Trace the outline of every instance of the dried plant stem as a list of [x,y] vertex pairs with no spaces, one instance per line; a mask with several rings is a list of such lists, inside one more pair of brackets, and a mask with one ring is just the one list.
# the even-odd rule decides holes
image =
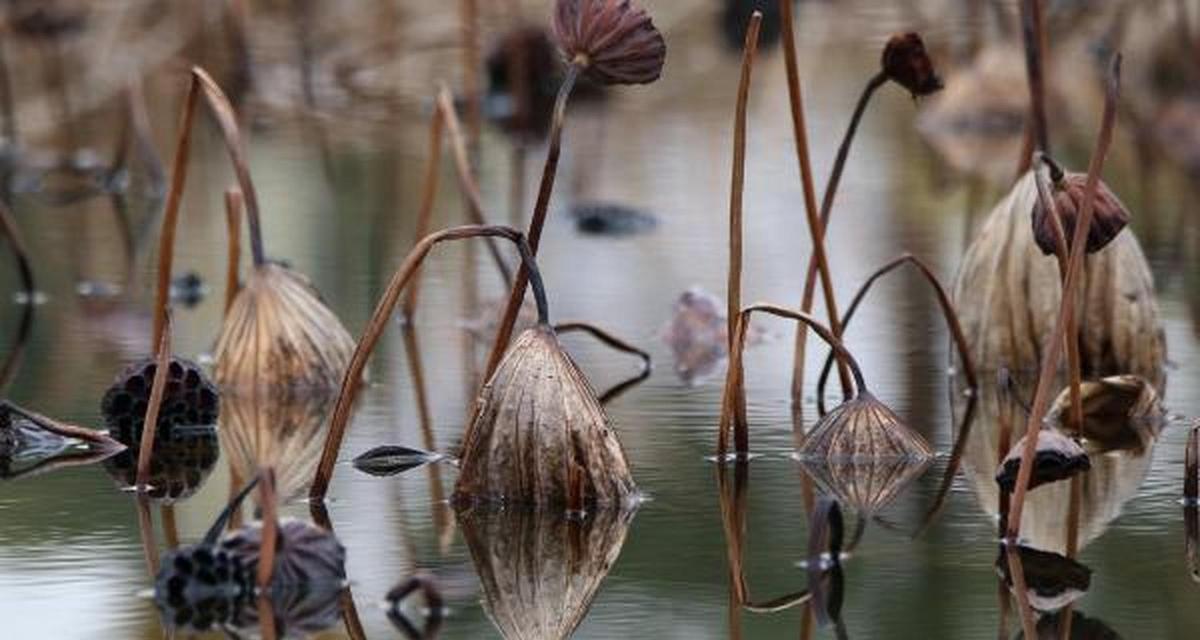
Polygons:
[[[813,173],[810,160],[802,94],[799,75],[797,48],[795,38],[792,0],[779,0],[789,97],[795,144],[801,177],[806,216],[812,242],[812,258],[816,263],[821,282],[830,327],[836,337],[841,335],[839,316],[824,244],[825,229],[820,220],[816,203]],[[793,381],[798,377],[802,387],[804,358],[797,358],[793,364]],[[844,390],[850,389],[850,376],[844,367],[839,364],[839,378]],[[797,334],[806,334],[807,330],[800,326]],[[798,402],[799,396],[793,393],[793,403]],[[798,345],[798,351],[804,348]]]
[[[242,138],[234,109],[215,81],[200,67],[192,67],[190,82],[178,128],[170,182],[160,237],[156,308],[163,308],[169,298],[170,284],[177,224],[185,186],[194,116],[199,99],[202,94],[221,130],[245,204],[253,258],[255,267],[265,264],[258,200],[250,175]],[[156,316],[153,343],[158,344],[163,329],[161,316]]]
[[[417,243],[432,231],[432,221],[439,180],[444,126],[444,117],[442,108],[436,108],[433,113],[429,127],[428,158],[414,232],[414,237]],[[418,278],[408,290],[402,303],[401,312],[405,319],[410,319],[415,312],[420,290],[420,282]]]
[[1196,506],[1200,495],[1200,422],[1190,431],[1185,452],[1184,499],[1189,505]]
[[162,330],[156,348],[155,369],[147,409],[144,416],[138,454],[135,485],[138,491],[149,490],[148,484],[151,460],[156,436],[157,424],[168,378],[171,358],[170,348],[171,330],[171,322],[168,309],[161,307],[156,312],[164,317],[161,322]]
[[148,496],[140,493],[135,499],[135,505],[138,516],[138,526],[141,539],[144,558],[149,576],[156,576],[159,569],[159,555],[154,530],[152,513]]
[[1037,638],[1036,620],[1028,599],[1028,590],[1022,561],[1020,557],[1018,547],[1014,544],[1004,545],[1004,550],[1009,569],[1009,575],[1011,576],[1024,636],[1026,638]]
[[1062,346],[1077,297],[1076,292],[1082,276],[1087,235],[1091,226],[1100,174],[1112,140],[1118,99],[1121,56],[1117,54],[1114,58],[1109,74],[1105,108],[1098,142],[1091,158],[1080,217],[1075,226],[1071,247],[1075,248],[1071,255],[1064,285],[1060,312],[1052,334],[1046,343],[1038,384],[1026,429],[1025,443],[1015,489],[1012,498],[1006,536],[1011,542],[1018,539],[1023,508],[1036,452],[1037,436],[1050,401],[1051,389],[1062,354]]
[[35,296],[35,284],[28,254],[19,230],[8,207],[0,196],[0,235],[6,239],[13,252],[22,288],[25,295],[25,301],[12,347],[6,355],[0,368],[0,395],[3,394],[22,361],[24,350],[31,334],[36,303]]
[[227,252],[226,285],[225,290],[224,313],[227,317],[234,300],[240,291],[239,271],[241,251],[241,222],[243,206],[243,201],[241,193],[235,186],[226,190],[225,195],[226,218],[228,239]]
[[[427,451],[436,451],[437,447],[432,410],[429,404],[422,357],[415,325],[408,321],[402,325],[401,332],[404,342],[416,402],[418,419],[424,447]],[[430,500],[434,525],[440,540],[444,540],[451,534],[454,523],[445,496],[441,465],[429,464],[428,468],[430,480]]]
[[4,400],[0,400],[0,411],[8,411],[29,421],[45,431],[67,438],[76,439],[94,446],[103,451],[110,452],[119,452],[126,449],[125,445],[107,435],[106,433],[59,422],[39,413],[25,409]]
[[746,32],[736,106],[733,136],[733,155],[729,215],[729,261],[727,291],[727,348],[731,352],[737,331],[737,322],[741,308],[743,257],[743,202],[745,179],[746,134],[747,126],[747,106],[762,19],[762,13],[756,10],[751,16]]
[[641,360],[643,371],[647,371],[652,367],[651,357],[649,353],[617,337],[605,330],[595,325],[589,323],[574,321],[575,322],[559,323],[554,326],[555,333],[560,335],[573,332],[581,332],[589,334],[607,346],[621,352],[636,356]]
[[[1044,32],[1044,21],[1041,0],[1021,0],[1020,5],[1022,32],[1024,41],[1026,70],[1030,93],[1031,135],[1036,148],[1044,153],[1050,153],[1050,146],[1045,99],[1045,87],[1044,66],[1046,39]],[[1027,152],[1022,161],[1028,167],[1030,157]]]
[[[934,290],[941,310],[962,363],[962,369],[968,389],[974,392],[978,387],[978,379],[968,343],[950,297],[945,288],[929,266],[916,256],[906,253],[879,268],[865,281],[856,294],[842,319],[842,326],[844,330],[853,319],[855,313],[874,283],[884,276],[907,264],[914,266]],[[832,352],[826,360],[818,380],[817,393],[818,410],[823,416],[825,412],[824,396],[826,384],[834,358]]]
[[738,609],[751,600],[743,566],[746,531],[748,474],[749,466],[743,461],[734,466],[732,486],[728,477],[728,469],[723,466],[717,468],[717,479],[722,525],[726,545],[726,553],[730,576],[732,604]]
[[269,590],[274,571],[279,531],[278,527],[277,496],[275,486],[275,477],[273,469],[268,468],[260,472],[259,489],[260,493],[259,500],[262,512],[262,522],[260,550],[256,575],[256,585],[261,596]]
[[530,272],[529,282],[533,289],[540,323],[548,323],[549,311],[543,284],[530,247],[523,234],[509,227],[495,226],[467,226],[448,229],[429,235],[416,245],[392,277],[357,345],[341,387],[322,454],[310,492],[310,498],[314,501],[324,500],[343,437],[349,421],[354,401],[366,364],[378,341],[388,327],[389,319],[402,295],[419,271],[420,266],[435,245],[440,243],[479,237],[500,237],[516,243],[521,254],[523,269]]
[[[534,256],[536,256],[545,222],[556,176],[562,141],[562,136],[568,101],[580,74],[584,70],[585,60],[574,60],[569,66],[556,98],[546,159],[537,199],[528,230],[527,237]],[[484,380],[490,379],[501,361],[510,341],[523,302],[529,275],[523,265],[518,271],[497,330],[496,338],[491,350],[483,376]]]
[[[823,197],[820,214],[822,229],[827,231],[831,217],[832,208],[852,143],[867,106],[874,93],[887,82],[887,75],[881,71],[871,78],[860,95],[847,130],[839,147]],[[801,330],[796,334],[792,391],[793,402],[798,404],[803,395],[804,379],[804,363],[806,359],[807,331]],[[818,265],[815,253],[810,258],[805,278],[801,307],[802,312],[811,313],[814,300]]]
[[[1067,320],[1066,348],[1070,381],[1069,393],[1070,397],[1069,427],[1075,432],[1078,438],[1082,438],[1084,421],[1081,392],[1082,376],[1079,347],[1080,340],[1078,324],[1073,307]],[[1041,204],[1050,217],[1055,238],[1055,248],[1061,280],[1064,285],[1069,264],[1069,250],[1062,222],[1062,216],[1044,172],[1035,167],[1035,182]],[[1048,157],[1043,154],[1039,158],[1044,162],[1049,163]]]
[[810,315],[769,304],[756,304],[747,307],[740,312],[737,339],[730,354],[729,369],[724,390],[718,444],[718,457],[723,460],[727,454],[730,429],[734,430],[735,450],[740,456],[748,453],[748,425],[744,415],[738,415],[737,408],[745,406],[743,356],[749,320],[752,313],[761,312],[797,321],[810,328],[836,352],[838,358],[843,360],[853,375],[854,386],[846,389],[843,396],[848,400],[852,397],[852,390],[856,393],[866,392],[866,386],[859,365],[833,332]]

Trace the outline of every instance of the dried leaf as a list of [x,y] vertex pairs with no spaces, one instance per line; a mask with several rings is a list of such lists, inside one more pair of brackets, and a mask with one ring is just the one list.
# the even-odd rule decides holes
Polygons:
[[353,463],[356,469],[368,474],[381,477],[397,475],[416,468],[445,459],[444,455],[402,446],[384,445],[372,449],[354,459]]

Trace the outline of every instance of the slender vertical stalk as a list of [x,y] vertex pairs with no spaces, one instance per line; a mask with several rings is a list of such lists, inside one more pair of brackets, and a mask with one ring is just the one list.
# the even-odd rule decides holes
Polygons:
[[274,469],[268,468],[260,472],[259,489],[260,493],[259,502],[262,512],[262,524],[260,542],[260,550],[256,575],[256,584],[261,597],[269,590],[274,572],[279,530]]
[[737,329],[737,322],[741,306],[743,255],[743,197],[744,193],[747,116],[748,101],[762,18],[761,12],[755,10],[750,19],[745,37],[740,80],[738,88],[733,137],[733,153],[729,223],[729,263],[727,289],[727,348],[731,353]]
[[156,364],[147,409],[144,416],[138,454],[135,485],[138,491],[148,491],[150,464],[156,436],[157,424],[168,378],[171,356],[170,351],[171,323],[169,312],[164,306],[155,311],[164,317],[162,321],[162,331],[156,349]]
[[[789,97],[795,144],[802,184],[806,216],[811,238],[813,259],[816,261],[829,321],[829,326],[835,336],[841,336],[839,316],[824,244],[825,230],[820,220],[816,203],[813,174],[809,153],[807,134],[799,74],[797,49],[794,30],[793,0],[779,0]],[[845,391],[851,387],[850,376],[847,370],[839,364],[839,378]],[[804,368],[803,360],[794,362],[794,368]],[[798,332],[807,333],[803,326],[798,328]]]
[[[429,126],[428,157],[414,232],[415,244],[431,232],[433,210],[439,181],[444,123],[444,112],[440,107],[434,110]],[[419,278],[409,289],[402,304],[401,312],[406,321],[410,321],[416,309],[420,288]]]
[[1018,606],[1018,610],[1022,626],[1024,637],[1030,639],[1039,637],[1036,630],[1036,620],[1028,598],[1028,588],[1022,561],[1019,554],[1019,548],[1014,544],[1005,545],[1004,550]]
[[135,499],[135,507],[137,511],[139,532],[142,543],[143,554],[149,576],[157,576],[159,568],[159,554],[155,537],[152,513],[148,496],[144,494],[138,494]]
[[1196,506],[1200,495],[1200,422],[1190,431],[1187,443],[1185,456],[1184,499],[1189,505]]
[[498,226],[468,226],[444,230],[427,236],[413,248],[391,279],[357,345],[344,377],[322,453],[309,495],[313,501],[324,500],[364,370],[370,356],[389,324],[389,320],[403,293],[417,274],[422,263],[434,246],[440,243],[478,237],[500,237],[515,243],[520,251],[523,265],[530,273],[529,283],[533,290],[538,309],[539,323],[547,324],[549,319],[548,305],[541,277],[528,242],[521,233],[510,228]]
[[236,187],[230,187],[225,193],[226,220],[228,241],[227,250],[227,261],[225,289],[224,312],[227,315],[240,290],[239,271],[241,251],[241,221],[243,209],[243,201],[241,193]]
[[[536,256],[547,215],[561,151],[563,129],[568,101],[578,78],[584,68],[585,60],[577,59],[570,64],[556,99],[546,159],[537,199],[527,235],[532,252]],[[497,334],[484,373],[484,380],[489,379],[499,364],[509,344],[524,297],[529,275],[523,266],[518,271],[497,330]]]
[[[1045,153],[1051,153],[1045,99],[1045,89],[1044,66],[1046,39],[1044,32],[1044,21],[1041,0],[1021,0],[1020,6],[1022,30],[1025,52],[1026,69],[1031,101],[1030,106],[1032,137],[1037,149]],[[1024,162],[1028,163],[1028,154]]]
[[163,504],[160,510],[160,518],[166,545],[170,550],[179,547],[180,543],[179,533],[174,505],[168,504]]
[[1104,114],[1098,142],[1090,162],[1083,203],[1071,244],[1074,249],[1071,254],[1063,290],[1061,309],[1053,331],[1046,344],[1036,392],[1026,428],[1026,439],[1012,501],[1006,536],[1011,541],[1016,541],[1019,536],[1022,512],[1036,454],[1037,436],[1049,404],[1052,384],[1062,356],[1062,345],[1066,335],[1067,326],[1077,299],[1076,291],[1082,276],[1087,235],[1092,223],[1100,174],[1112,140],[1118,99],[1121,57],[1118,53],[1113,60],[1109,75]]
[[[887,75],[881,70],[869,80],[858,100],[849,125],[840,145],[823,197],[820,214],[822,229],[827,230],[831,218],[832,208],[852,143],[867,106],[874,93],[887,82]],[[804,378],[804,364],[806,359],[807,331],[802,329],[796,333],[792,386],[793,403],[797,405],[803,396]],[[804,313],[811,313],[814,302],[816,280],[818,264],[814,253],[810,258],[805,278],[801,308]]]

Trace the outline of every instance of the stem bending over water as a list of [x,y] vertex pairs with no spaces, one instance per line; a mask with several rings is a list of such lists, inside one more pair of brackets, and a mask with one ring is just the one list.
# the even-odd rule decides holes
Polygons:
[[376,345],[388,326],[389,319],[404,292],[419,272],[420,265],[438,243],[481,237],[500,237],[517,244],[522,260],[522,270],[527,271],[538,309],[539,324],[549,324],[549,310],[542,280],[530,247],[523,234],[509,227],[497,226],[466,226],[448,229],[427,236],[414,247],[392,277],[357,345],[344,377],[332,418],[330,428],[310,492],[310,499],[321,502],[326,494],[365,366]]
[[1011,503],[1006,538],[1014,543],[1019,537],[1022,512],[1036,454],[1037,436],[1049,404],[1052,384],[1062,356],[1062,348],[1068,324],[1077,298],[1075,294],[1082,275],[1087,235],[1091,226],[1100,174],[1113,137],[1119,93],[1121,57],[1119,53],[1114,56],[1109,73],[1104,114],[1097,145],[1091,158],[1080,216],[1076,224],[1071,245],[1072,249],[1061,301],[1061,309],[1053,331],[1046,345],[1034,400],[1025,433],[1025,445]]
[[[562,141],[562,136],[568,101],[576,83],[586,64],[584,60],[578,59],[571,62],[556,99],[546,160],[537,199],[527,235],[528,242],[534,256],[536,256],[545,222],[556,176]],[[488,381],[495,371],[508,347],[524,297],[529,278],[529,271],[522,265],[518,272],[497,330],[496,338],[489,356],[483,379]]]

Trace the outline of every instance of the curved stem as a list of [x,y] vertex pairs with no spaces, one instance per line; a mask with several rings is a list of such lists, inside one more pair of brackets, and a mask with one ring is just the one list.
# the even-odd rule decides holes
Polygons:
[[135,485],[137,491],[148,491],[150,466],[157,430],[157,424],[168,378],[170,361],[171,320],[167,308],[160,308],[156,312],[162,316],[161,321],[162,329],[156,349],[156,364],[147,409],[143,418],[137,461]]
[[[547,215],[550,198],[553,190],[561,150],[562,136],[568,102],[579,76],[585,68],[586,61],[576,59],[570,64],[556,99],[546,160],[535,206],[527,235],[532,252],[536,256]],[[497,330],[497,334],[489,356],[483,379],[488,380],[498,366],[509,344],[524,297],[529,275],[523,266],[518,271]]]
[[727,277],[727,347],[731,352],[737,329],[737,322],[741,308],[743,257],[743,227],[747,114],[748,101],[762,18],[761,12],[753,11],[746,32],[736,106],[733,137],[733,154],[729,214],[729,267]]
[[35,282],[28,254],[20,232],[9,209],[0,197],[0,235],[6,238],[13,252],[19,276],[26,298],[13,346],[5,357],[4,362],[0,369],[0,396],[4,392],[18,367],[25,347],[31,334],[35,304]]
[[[414,232],[414,245],[431,232],[433,212],[439,182],[444,124],[445,118],[439,102],[439,108],[434,110],[429,126],[428,157]],[[406,319],[410,319],[415,312],[420,290],[420,281],[416,280],[408,290],[402,304],[401,312]]]
[[642,371],[649,371],[652,366],[652,361],[649,353],[621,339],[593,324],[578,321],[555,324],[554,329],[555,333],[560,335],[572,332],[581,332],[589,334],[607,346],[621,352],[636,356],[642,361]]
[[[718,443],[718,458],[725,459],[728,447],[728,439],[731,428],[735,430],[735,445],[737,453],[743,455],[748,452],[748,426],[744,415],[738,415],[737,408],[745,406],[743,356],[750,315],[754,312],[761,312],[801,322],[811,329],[837,353],[838,357],[844,360],[853,377],[854,389],[859,393],[865,393],[867,389],[861,370],[857,362],[835,334],[810,315],[770,304],[756,304],[741,310],[738,326],[738,336],[731,353],[724,391]],[[844,390],[845,400],[852,398],[852,387]]]
[[310,498],[314,501],[323,500],[327,490],[366,364],[378,341],[387,328],[389,320],[402,294],[416,276],[423,261],[438,243],[478,237],[500,237],[516,243],[521,254],[523,269],[528,271],[538,309],[539,323],[548,325],[549,319],[548,305],[541,276],[531,249],[523,234],[509,227],[497,226],[466,226],[444,230],[427,236],[413,248],[391,279],[357,345],[343,380],[322,454],[310,492]]
[[[1030,107],[1032,139],[1038,149],[1045,153],[1050,153],[1047,115],[1045,103],[1045,90],[1044,63],[1046,40],[1044,32],[1044,19],[1040,0],[1021,0],[1020,5],[1022,32],[1024,42],[1026,69],[1030,92]],[[1028,154],[1023,161],[1028,163]]]
[[240,291],[239,272],[241,251],[241,236],[240,231],[243,208],[243,199],[240,191],[234,186],[225,191],[226,220],[228,240],[226,278],[226,288],[224,304],[224,312],[227,317],[230,308]]
[[[821,207],[821,224],[823,229],[827,230],[831,218],[832,208],[852,143],[862,118],[873,94],[888,81],[886,74],[880,71],[870,79],[860,96],[847,129],[838,150],[825,191]],[[793,370],[792,389],[793,403],[798,405],[803,394],[807,339],[807,330],[800,329],[796,335]],[[815,254],[810,259],[806,273],[802,298],[801,310],[806,313],[811,313],[814,302],[816,279],[818,267]]]
[[[842,319],[843,330],[848,326],[859,306],[876,281],[903,265],[910,264],[914,266],[934,290],[941,310],[959,355],[968,387],[973,391],[978,387],[977,376],[970,349],[957,314],[947,291],[928,265],[914,255],[906,253],[881,267],[867,279],[856,294]],[[834,357],[831,352],[826,360],[818,380],[817,391],[818,412],[822,415],[826,414],[824,399],[825,387]]]
[[[258,202],[249,171],[242,138],[234,109],[215,81],[201,67],[191,67],[191,78],[178,129],[169,190],[167,196],[160,238],[156,296],[156,309],[165,308],[169,299],[170,284],[177,224],[185,185],[194,117],[199,98],[202,94],[222,133],[246,207],[254,266],[265,264]],[[153,338],[153,344],[158,344],[163,330],[161,314],[156,313]]]
[[[816,203],[813,174],[809,151],[798,65],[798,57],[794,31],[793,0],[779,0],[789,98],[795,144],[802,184],[806,216],[812,243],[812,258],[816,263],[828,315],[829,325],[835,335],[840,336],[839,316],[824,244],[825,228],[820,220]],[[844,390],[850,389],[850,379],[845,369],[839,366],[839,376]],[[793,364],[803,369],[803,361]]]
[[1036,453],[1037,434],[1049,405],[1052,383],[1062,356],[1062,346],[1077,297],[1075,293],[1082,275],[1087,235],[1091,227],[1095,206],[1096,194],[1102,168],[1112,141],[1118,99],[1121,56],[1118,52],[1113,60],[1109,75],[1105,107],[1098,143],[1091,158],[1080,216],[1076,223],[1071,244],[1075,249],[1071,254],[1062,296],[1061,309],[1053,331],[1046,345],[1034,400],[1027,425],[1025,443],[1015,488],[1010,505],[1010,514],[1006,529],[1006,538],[1012,542],[1018,539],[1023,508]]

